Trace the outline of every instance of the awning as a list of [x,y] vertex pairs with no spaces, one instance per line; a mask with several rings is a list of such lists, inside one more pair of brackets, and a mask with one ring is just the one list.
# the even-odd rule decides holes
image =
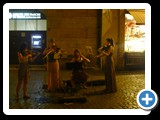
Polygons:
[[140,24],[139,25],[141,24],[144,25],[145,23],[145,10],[141,9],[127,9],[129,12],[134,18],[136,22],[136,24]]

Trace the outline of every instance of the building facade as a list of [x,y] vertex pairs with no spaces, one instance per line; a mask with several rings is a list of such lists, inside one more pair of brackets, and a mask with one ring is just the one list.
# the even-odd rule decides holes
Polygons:
[[[42,37],[42,43],[40,48],[33,48],[38,51],[42,52],[47,45],[48,40],[53,39],[55,40],[57,45],[64,51],[67,53],[62,54],[62,59],[60,60],[62,69],[69,61],[72,56],[75,49],[80,49],[85,56],[91,57],[90,54],[93,57],[99,53],[97,51],[100,46],[102,46],[106,38],[113,38],[115,47],[115,52],[114,56],[116,68],[118,70],[123,70],[127,68],[127,65],[132,64],[131,68],[137,64],[144,67],[144,59],[143,52],[131,52],[125,51],[125,30],[126,32],[125,19],[126,21],[125,15],[126,11],[118,9],[102,9],[104,10],[96,9],[39,9],[39,13],[43,14],[45,22],[41,22],[42,18],[34,20],[36,26],[39,22],[39,27],[34,27],[37,29],[31,30],[16,30],[10,29],[10,52],[12,53],[16,50],[13,47],[17,46],[12,36],[18,36],[15,40],[19,40],[19,38],[25,39],[29,40],[30,48],[33,49],[32,42],[33,34],[34,32]],[[103,59],[92,59],[94,64],[88,66],[92,67],[99,67],[103,69],[104,60]],[[45,63],[41,60],[42,56],[33,63],[34,64],[44,65],[42,64]],[[10,55],[10,64],[17,64],[17,62],[13,62],[12,59],[16,52]],[[30,22],[23,19],[18,23],[26,23]],[[132,55],[131,59],[129,59],[129,55]],[[18,20],[15,20],[17,24]],[[12,26],[16,26],[13,23]],[[19,33],[19,36],[15,35]],[[128,55],[127,58],[126,54]],[[135,57],[138,56],[140,57]],[[139,67],[134,67],[137,68]]]

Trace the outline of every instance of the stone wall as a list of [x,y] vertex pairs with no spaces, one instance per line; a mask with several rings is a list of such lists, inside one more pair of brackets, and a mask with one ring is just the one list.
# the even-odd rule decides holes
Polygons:
[[43,12],[46,15],[47,19],[47,38],[50,39],[55,39],[57,44],[64,50],[67,51],[68,54],[73,54],[73,52],[76,48],[81,49],[81,50],[85,55],[86,53],[86,46],[91,46],[93,49],[94,54],[95,54],[97,49],[98,35],[98,10],[89,10],[83,9],[77,10],[79,9],[73,10],[68,10],[70,9],[65,10],[61,10],[61,9],[56,10],[52,9],[53,10],[48,10],[44,9]]
[[[73,54],[73,53],[76,48],[80,49],[86,56],[88,54],[87,51],[88,46],[92,48],[93,55],[97,55],[97,50],[104,42],[107,37],[112,37],[114,41],[115,48],[115,52],[114,56],[116,68],[119,69],[123,69],[124,67],[124,12],[123,10],[115,9],[105,9],[101,10],[83,9],[78,10],[78,9],[74,10],[66,9],[56,9],[58,10],[53,9],[51,10],[43,9],[45,10],[40,10],[46,15],[47,21],[47,40],[51,39],[55,39],[57,44],[65,51],[67,52],[67,54],[63,56],[67,57],[69,55]],[[104,62],[103,58],[99,61],[102,69],[103,67]]]

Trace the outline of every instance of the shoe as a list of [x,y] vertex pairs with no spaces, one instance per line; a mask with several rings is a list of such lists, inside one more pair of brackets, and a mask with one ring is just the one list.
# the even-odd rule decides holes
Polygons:
[[23,96],[23,99],[30,99],[30,97],[28,96]]
[[84,87],[82,88],[87,89],[87,86],[85,85],[82,86]]

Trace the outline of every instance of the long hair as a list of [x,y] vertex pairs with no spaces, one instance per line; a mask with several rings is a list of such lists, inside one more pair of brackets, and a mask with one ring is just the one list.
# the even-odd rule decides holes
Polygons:
[[22,43],[20,47],[19,52],[23,53],[21,54],[24,55],[25,54],[24,50],[28,47],[27,44],[28,43]]
[[77,58],[78,56],[76,54],[77,52],[80,53],[82,52],[78,49],[75,49],[74,53],[74,57]]
[[105,39],[113,46],[114,46],[113,41],[113,40],[114,39],[110,38]]

